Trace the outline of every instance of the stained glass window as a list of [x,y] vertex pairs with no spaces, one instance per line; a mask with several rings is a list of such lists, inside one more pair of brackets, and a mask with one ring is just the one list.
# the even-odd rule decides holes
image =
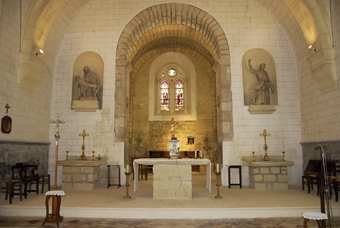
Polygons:
[[172,68],[168,70],[168,76],[173,77],[175,77],[177,73],[175,69],[173,68]]
[[169,97],[169,82],[165,80],[160,82],[160,110],[163,111],[169,111],[170,106]]
[[175,87],[175,96],[176,94],[175,101],[175,109],[176,111],[180,111],[184,110],[184,93],[183,88],[184,90],[183,83],[183,82],[179,80],[179,81],[176,82]]

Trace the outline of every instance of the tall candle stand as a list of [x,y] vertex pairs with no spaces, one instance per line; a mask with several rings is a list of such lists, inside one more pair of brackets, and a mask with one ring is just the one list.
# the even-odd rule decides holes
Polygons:
[[221,198],[222,198],[222,197],[219,192],[220,182],[220,178],[221,172],[219,172],[221,171],[217,172],[215,170],[216,178],[217,184],[216,182],[217,190],[217,195],[214,197],[218,199]]
[[132,198],[130,197],[128,192],[129,184],[129,177],[131,173],[131,171],[129,172],[125,172],[126,178],[126,186],[125,184],[126,188],[126,197],[125,195],[124,199],[128,199]]

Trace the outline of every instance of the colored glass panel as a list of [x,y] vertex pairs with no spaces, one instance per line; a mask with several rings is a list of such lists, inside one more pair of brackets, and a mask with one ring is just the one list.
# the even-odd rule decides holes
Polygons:
[[167,81],[162,81],[160,85],[160,110],[163,111],[169,111],[170,104],[169,99],[169,82]]
[[176,111],[180,111],[184,110],[184,85],[182,81],[177,81],[175,85],[175,96],[176,94],[175,101],[175,109]]

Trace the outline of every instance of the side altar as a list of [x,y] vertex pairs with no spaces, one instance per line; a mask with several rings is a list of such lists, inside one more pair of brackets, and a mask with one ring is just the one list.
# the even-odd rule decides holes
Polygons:
[[[134,160],[133,164],[134,168],[134,176],[138,177],[139,173],[138,165],[153,165],[153,170],[154,174],[153,179],[153,199],[192,199],[192,182],[191,165],[206,165],[206,187],[211,194],[211,163],[209,159],[173,159],[151,158],[146,158],[144,159],[138,159]],[[134,192],[138,191],[138,178],[135,178],[134,181]]]
[[254,189],[261,190],[288,190],[288,167],[293,166],[294,162],[285,160],[285,153],[283,150],[283,156],[273,156],[269,157],[267,153],[268,148],[267,143],[267,137],[272,136],[264,129],[263,133],[259,135],[264,138],[264,146],[265,154],[263,158],[258,156],[255,157],[255,152],[252,152],[254,156],[243,157],[243,165],[248,166],[249,168],[249,187]]

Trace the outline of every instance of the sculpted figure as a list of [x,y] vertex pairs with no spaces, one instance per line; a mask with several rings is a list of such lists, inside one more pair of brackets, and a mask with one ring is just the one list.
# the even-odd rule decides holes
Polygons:
[[254,87],[255,92],[250,94],[249,96],[251,105],[270,105],[270,91],[268,90],[271,90],[271,94],[273,94],[275,90],[274,86],[271,82],[266,71],[264,70],[265,66],[265,63],[261,63],[258,70],[253,69],[252,65],[251,64],[251,59],[248,60],[248,64],[250,71],[254,74],[255,74],[257,81]]
[[101,86],[96,83],[97,79],[95,74],[86,66],[83,69],[84,73],[84,77],[82,78],[78,75],[75,76],[75,80],[77,91],[77,96],[78,100],[97,100],[97,94]]

